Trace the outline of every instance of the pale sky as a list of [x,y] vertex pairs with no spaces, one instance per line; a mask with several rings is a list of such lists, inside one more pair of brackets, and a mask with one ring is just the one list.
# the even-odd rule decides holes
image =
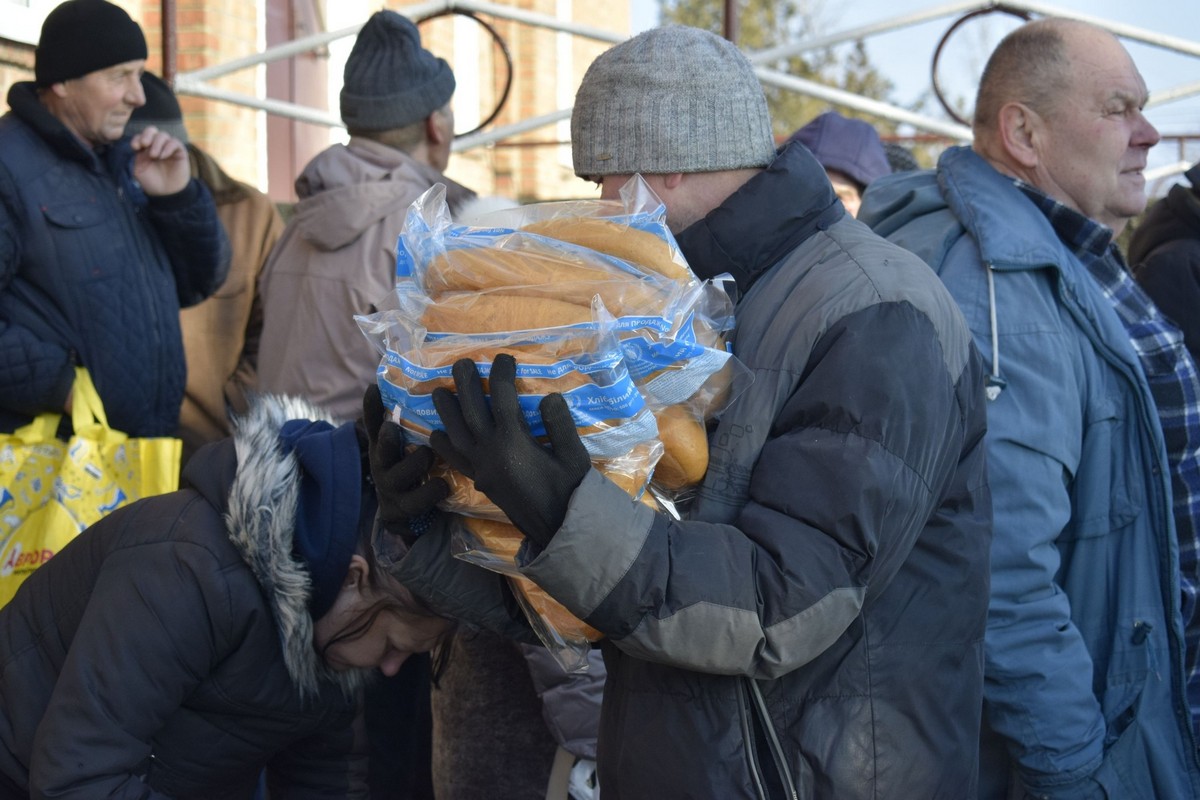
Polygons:
[[[961,11],[895,32],[868,37],[865,42],[873,64],[896,85],[893,100],[901,104],[912,104],[929,92],[930,102],[921,112],[933,116],[944,115],[930,91],[932,55],[940,38],[961,15]],[[1077,12],[1185,40],[1200,48],[1200,2],[1193,0],[1046,0],[1038,5],[1050,14],[1052,9]],[[1015,18],[993,12],[961,27],[946,45],[938,71],[945,94],[972,98],[975,84],[988,53],[1002,35],[1020,22]],[[823,31],[831,33],[904,17],[933,9],[944,9],[962,4],[932,0],[818,0]],[[1200,57],[1178,53],[1126,40],[1125,45],[1138,65],[1152,93],[1200,81]],[[1146,111],[1149,119],[1163,134],[1200,134],[1200,93],[1187,98],[1155,106]],[[635,33],[658,23],[659,4],[656,0],[630,0]],[[1173,163],[1179,158],[1178,143],[1168,140],[1151,151],[1151,166]],[[1184,153],[1184,160],[1200,161],[1200,140],[1191,140]]]

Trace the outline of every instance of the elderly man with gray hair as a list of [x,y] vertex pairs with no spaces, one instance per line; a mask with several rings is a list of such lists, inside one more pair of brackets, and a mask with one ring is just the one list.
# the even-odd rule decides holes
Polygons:
[[[610,49],[591,65],[578,92],[572,123],[574,170],[613,198],[632,175],[640,173],[663,201],[680,247],[700,279],[731,274],[739,291],[732,350],[755,379],[724,413],[710,437],[710,465],[693,503],[682,505],[682,520],[646,507],[589,466],[570,425],[545,450],[496,398],[511,395],[512,361],[500,356],[490,372],[493,423],[483,419],[475,368],[456,367],[458,392],[436,397],[447,432],[433,437],[434,449],[466,470],[529,538],[522,572],[605,636],[602,646],[607,669],[597,758],[604,798],[720,797],[963,798],[975,795],[990,522],[983,443],[983,365],[954,301],[927,266],[848,216],[818,164],[800,144],[776,151],[764,93],[747,59],[731,43],[700,29],[672,26],[654,29]],[[405,584],[435,604],[485,596],[481,584],[457,587],[471,577],[446,565],[446,534],[437,517],[397,568]]]
[[954,295],[990,364],[987,447],[995,519],[986,656],[981,798],[1184,798],[1200,796],[1200,784],[1193,716],[1197,708],[1196,539],[1200,502],[1200,380],[1180,333],[1134,284],[1114,239],[1146,203],[1143,167],[1158,134],[1142,113],[1148,90],[1133,61],[1115,37],[1092,25],[1049,17],[1019,27],[999,44],[984,70],[975,107],[973,146],[948,149],[935,170],[882,178],[868,189],[860,217],[883,235],[927,259]]

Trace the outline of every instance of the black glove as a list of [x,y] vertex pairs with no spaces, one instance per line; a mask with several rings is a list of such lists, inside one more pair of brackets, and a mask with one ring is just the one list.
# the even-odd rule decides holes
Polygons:
[[368,452],[370,475],[374,484],[379,507],[378,518],[390,532],[410,536],[420,532],[413,529],[412,522],[427,518],[434,510],[437,504],[449,495],[449,487],[444,479],[427,477],[434,458],[433,449],[422,444],[406,455],[403,430],[395,423],[385,419],[385,411],[378,386],[372,383],[364,395],[363,408],[363,420],[368,439]]
[[515,386],[516,362],[510,354],[496,355],[489,378],[491,408],[473,361],[461,358],[452,369],[457,395],[443,388],[434,391],[432,398],[445,430],[432,432],[429,443],[446,462],[474,481],[475,487],[496,504],[523,533],[544,548],[564,521],[570,498],[591,467],[590,458],[579,436],[565,400],[557,392],[543,398],[539,407],[552,447],[547,449],[533,437],[521,411]]

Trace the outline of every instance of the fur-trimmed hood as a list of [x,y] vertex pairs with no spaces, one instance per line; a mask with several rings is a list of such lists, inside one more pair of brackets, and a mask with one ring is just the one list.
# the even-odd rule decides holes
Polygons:
[[278,432],[286,421],[294,419],[322,420],[337,424],[328,413],[299,398],[267,395],[258,398],[245,416],[235,421],[232,442],[237,464],[232,475],[217,476],[201,452],[190,462],[184,477],[222,511],[229,537],[268,597],[279,632],[285,666],[304,697],[316,696],[321,682],[333,682],[349,695],[362,686],[370,670],[332,671],[319,656],[313,644],[313,621],[307,608],[311,587],[309,572],[292,551],[300,484],[296,457],[279,449]]

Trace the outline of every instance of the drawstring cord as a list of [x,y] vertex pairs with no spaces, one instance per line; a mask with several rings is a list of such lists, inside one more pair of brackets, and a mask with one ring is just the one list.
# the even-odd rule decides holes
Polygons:
[[991,373],[987,379],[985,387],[986,398],[989,402],[997,399],[1008,383],[999,375],[999,346],[995,288],[993,269],[992,264],[986,264],[986,271],[988,287],[992,358]]

